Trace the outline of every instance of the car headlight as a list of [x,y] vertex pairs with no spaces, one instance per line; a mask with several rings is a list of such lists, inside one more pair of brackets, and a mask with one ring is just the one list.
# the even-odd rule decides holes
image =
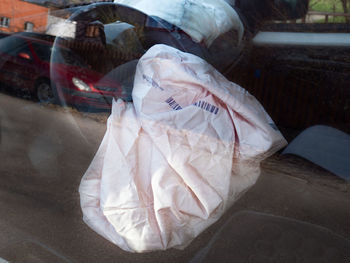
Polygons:
[[91,90],[90,86],[80,79],[75,77],[73,77],[72,80],[73,84],[80,90],[85,91],[91,91]]

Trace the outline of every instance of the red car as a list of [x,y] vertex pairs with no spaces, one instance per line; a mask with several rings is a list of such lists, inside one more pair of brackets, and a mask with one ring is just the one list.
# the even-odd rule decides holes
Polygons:
[[26,89],[36,98],[41,102],[56,102],[78,106],[88,106],[96,108],[110,108],[113,97],[117,97],[129,100],[130,95],[124,94],[119,83],[111,78],[94,70],[77,55],[72,50],[55,45],[55,56],[51,56],[53,47],[53,42],[43,40],[19,34],[15,34],[0,40],[0,81],[8,86],[22,89]]

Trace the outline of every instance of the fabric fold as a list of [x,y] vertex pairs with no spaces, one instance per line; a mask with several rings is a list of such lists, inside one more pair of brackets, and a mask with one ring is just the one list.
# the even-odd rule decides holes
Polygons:
[[222,215],[259,177],[261,160],[274,153],[287,143],[259,102],[244,89],[226,79],[211,66],[200,58],[165,45],[155,45],[139,61],[136,71],[133,92],[133,103],[126,103],[121,100],[113,101],[112,112],[107,124],[107,131],[99,149],[81,181],[80,188],[81,204],[85,222],[94,230],[124,250],[138,252],[167,249],[172,247],[183,248],[208,227],[219,219]]

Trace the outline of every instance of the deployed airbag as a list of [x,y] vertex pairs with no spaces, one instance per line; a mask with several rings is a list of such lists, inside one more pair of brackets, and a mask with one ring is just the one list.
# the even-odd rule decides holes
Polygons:
[[222,34],[234,29],[238,32],[239,40],[241,40],[243,35],[244,29],[243,25],[237,13],[228,3],[223,0],[172,0],[168,1],[162,0],[116,0],[113,2],[134,8],[150,16],[156,16],[178,27],[188,34],[195,42],[204,42],[209,47],[216,38]]
[[136,252],[155,250],[163,250],[171,247],[182,248],[186,246],[205,229],[216,221],[233,203],[246,190],[255,183],[260,173],[260,161],[277,151],[287,143],[259,102],[244,89],[226,79],[208,63],[198,57],[164,45],[155,45],[138,61],[132,97],[134,103],[127,103],[120,100],[113,102],[112,113],[107,122],[107,130],[99,149],[83,178],[80,187],[81,205],[85,222],[98,233],[125,250]]

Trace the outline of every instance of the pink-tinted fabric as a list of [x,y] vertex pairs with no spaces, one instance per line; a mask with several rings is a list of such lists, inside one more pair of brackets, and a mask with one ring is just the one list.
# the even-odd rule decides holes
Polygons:
[[255,183],[260,173],[260,162],[284,146],[286,142],[258,101],[242,88],[226,79],[210,65],[200,58],[165,45],[155,45],[139,61],[136,72],[133,93],[133,103],[126,103],[120,100],[113,102],[112,113],[108,120],[106,133],[98,151],[82,180],[80,187],[81,205],[85,222],[98,233],[125,250],[136,252],[167,249],[171,247],[184,248],[205,229],[212,224],[251,186]]

